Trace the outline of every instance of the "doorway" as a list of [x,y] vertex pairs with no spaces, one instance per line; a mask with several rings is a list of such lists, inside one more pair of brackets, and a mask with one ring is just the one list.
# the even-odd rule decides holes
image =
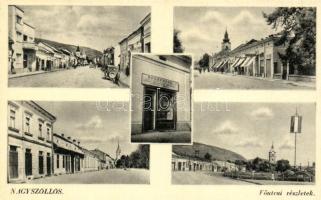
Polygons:
[[144,100],[143,111],[143,132],[154,131],[161,131],[176,130],[176,91],[167,90],[162,88],[157,88],[145,87],[144,92]]
[[47,165],[47,175],[50,176],[51,174],[51,157],[49,153],[47,153],[47,158],[46,159],[47,163],[46,161]]

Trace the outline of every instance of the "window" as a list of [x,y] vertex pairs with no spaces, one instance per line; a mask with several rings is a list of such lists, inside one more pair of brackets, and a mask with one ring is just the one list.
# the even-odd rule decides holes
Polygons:
[[50,141],[51,141],[50,138],[50,129],[51,128],[47,127],[47,140]]
[[21,24],[22,24],[22,17],[21,17],[17,15],[16,16],[16,23]]
[[38,156],[39,162],[38,161],[39,164],[39,174],[44,174],[44,156],[42,151],[39,151],[39,158]]
[[30,115],[26,115],[25,118],[25,130],[23,130],[27,133],[30,133],[30,128],[31,120],[31,116]]
[[9,125],[11,128],[15,128],[16,113],[17,112],[13,109],[10,109],[10,120]]
[[16,33],[17,41],[21,41],[22,39],[22,33],[18,31]]
[[59,154],[57,154],[57,163],[56,164],[58,169],[59,167]]
[[43,135],[42,133],[43,129],[43,123],[41,122],[40,121],[38,127],[39,133],[39,137],[41,137],[42,139]]
[[32,156],[31,149],[26,149],[25,156],[25,172],[26,176],[32,175]]
[[26,42],[28,41],[28,36],[27,35],[23,35],[23,41]]
[[63,163],[62,161],[63,166],[61,167],[65,168],[65,156],[63,154]]

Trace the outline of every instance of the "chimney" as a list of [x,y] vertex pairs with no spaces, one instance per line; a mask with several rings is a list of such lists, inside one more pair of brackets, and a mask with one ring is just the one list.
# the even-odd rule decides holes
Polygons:
[[67,140],[71,140],[71,137],[70,136],[66,137],[69,139]]
[[64,137],[64,134],[62,132],[61,136]]
[[76,139],[73,139],[73,143],[76,143]]
[[78,141],[78,146],[80,146],[80,141]]

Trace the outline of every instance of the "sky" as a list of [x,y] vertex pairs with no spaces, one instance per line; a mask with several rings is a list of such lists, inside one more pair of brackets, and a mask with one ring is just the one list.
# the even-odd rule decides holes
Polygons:
[[294,158],[294,134],[290,134],[290,116],[294,115],[297,107],[299,115],[303,116],[302,129],[302,133],[297,135],[297,164],[307,165],[309,160],[310,166],[315,159],[316,144],[315,139],[316,130],[315,127],[316,116],[315,109],[315,104],[311,103],[305,103],[301,104],[293,103],[203,103],[194,104],[194,130],[193,132],[194,142],[199,142],[227,149],[240,154],[247,159],[251,159],[258,157],[268,160],[268,153],[273,142],[276,153],[277,160],[284,159],[288,159],[293,166]]
[[108,47],[117,45],[125,37],[135,30],[139,26],[139,22],[150,12],[150,7],[134,6],[19,6],[25,11],[24,16],[24,21],[36,28],[36,37],[42,38],[64,43],[89,47],[101,51]]
[[54,132],[59,134],[64,133],[66,138],[69,136],[73,139],[80,140],[80,144],[87,149],[91,150],[98,148],[103,151],[114,157],[116,151],[118,140],[121,148],[121,154],[129,154],[137,148],[138,144],[130,144],[129,117],[128,108],[129,106],[127,102],[79,102],[74,101],[56,102],[40,101],[35,103],[37,103],[50,113],[56,116],[57,120],[54,124]]
[[226,28],[227,29],[231,43],[232,49],[243,43],[252,39],[259,39],[264,38],[275,32],[271,26],[267,25],[262,13],[270,13],[276,8],[245,7],[228,7],[230,8],[222,7],[176,7],[174,11],[174,27],[181,31],[180,37],[186,53],[194,53],[196,58],[200,58],[205,53],[213,54],[219,52],[221,49],[221,43],[223,39]]

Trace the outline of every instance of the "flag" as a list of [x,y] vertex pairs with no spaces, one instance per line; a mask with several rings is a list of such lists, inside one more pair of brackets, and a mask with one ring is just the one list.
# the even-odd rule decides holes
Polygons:
[[301,133],[302,127],[302,116],[294,115],[296,116],[291,116],[290,131],[290,133]]

